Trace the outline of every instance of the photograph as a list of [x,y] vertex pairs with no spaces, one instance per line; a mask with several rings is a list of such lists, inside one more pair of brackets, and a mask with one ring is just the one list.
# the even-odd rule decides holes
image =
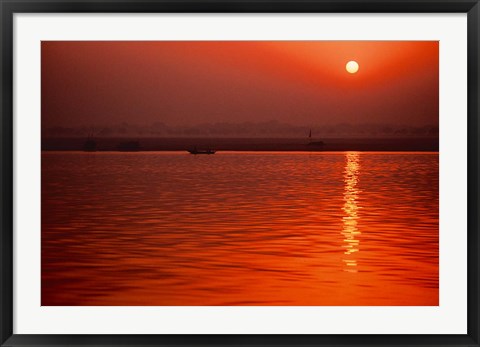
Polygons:
[[41,306],[439,306],[439,41],[61,41],[41,40]]

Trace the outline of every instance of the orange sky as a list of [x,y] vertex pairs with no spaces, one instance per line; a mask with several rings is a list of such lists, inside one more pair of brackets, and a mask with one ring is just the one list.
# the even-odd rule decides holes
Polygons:
[[[410,41],[338,41],[244,42],[75,42],[42,41],[42,126],[108,126],[122,122],[146,124],[160,121],[170,125],[189,125],[210,122],[256,122],[274,120],[300,125],[312,126],[343,123],[359,124],[366,123],[421,126],[426,125],[438,126],[438,42]],[[344,65],[350,60],[356,60],[360,66],[358,74],[348,74]]]

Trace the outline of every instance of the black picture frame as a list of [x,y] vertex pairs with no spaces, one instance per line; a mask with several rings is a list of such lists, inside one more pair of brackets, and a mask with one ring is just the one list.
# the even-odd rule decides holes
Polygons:
[[[116,345],[141,346],[149,345],[170,346],[303,346],[309,345],[340,346],[437,346],[479,346],[479,218],[479,151],[480,147],[479,130],[479,61],[480,5],[478,0],[405,0],[401,1],[371,0],[224,0],[125,0],[0,0],[1,22],[1,141],[0,163],[1,197],[1,224],[0,243],[1,247],[0,342],[2,346],[64,346],[68,345],[85,346],[112,346]],[[172,13],[311,13],[315,12],[332,13],[432,13],[451,12],[468,14],[468,186],[468,332],[464,335],[281,335],[30,335],[13,334],[13,228],[13,183],[15,179],[13,169],[14,152],[13,143],[13,18],[15,13],[151,13],[155,12]]]

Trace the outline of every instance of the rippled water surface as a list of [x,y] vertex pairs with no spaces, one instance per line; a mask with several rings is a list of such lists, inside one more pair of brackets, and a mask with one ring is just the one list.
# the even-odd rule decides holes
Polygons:
[[221,152],[214,155],[191,155],[185,152],[90,153],[74,152],[42,152],[42,305],[438,305],[438,153],[389,153],[347,152],[343,153]]

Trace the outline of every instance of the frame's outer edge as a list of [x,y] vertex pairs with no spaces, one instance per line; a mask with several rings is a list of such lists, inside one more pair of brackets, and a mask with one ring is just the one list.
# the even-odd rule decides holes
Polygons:
[[480,140],[480,111],[479,107],[480,97],[480,71],[479,67],[480,51],[480,5],[478,2],[468,13],[468,67],[468,177],[468,286],[468,333],[478,346],[479,342],[479,330],[480,294],[479,290],[480,272],[480,244],[479,240],[480,226],[480,208],[479,204],[480,192],[480,174],[479,170]]
[[431,13],[458,12],[465,13],[471,10],[479,0],[136,0],[26,0],[0,0],[14,6],[13,12],[24,12],[37,13],[48,12],[52,13],[67,12],[72,13],[113,12],[117,13],[124,12],[140,13],[151,12],[163,12],[167,13],[180,12],[185,13],[189,12],[202,13],[291,13],[317,12],[336,13],[386,13],[390,12],[399,13],[404,12]]
[[13,332],[13,149],[12,145],[13,129],[12,121],[13,115],[12,103],[13,87],[13,21],[13,15],[7,3],[0,1],[1,39],[0,45],[1,49],[1,58],[0,75],[2,82],[0,88],[1,107],[0,134],[1,138],[0,159],[0,229],[0,245],[1,249],[0,266],[0,303],[1,307],[0,318],[0,343],[3,343]]
[[[0,0],[1,39],[0,44],[0,77],[2,81],[0,88],[1,117],[0,124],[0,250],[0,346],[74,345],[95,346],[137,345],[148,346],[160,344],[164,346],[226,346],[309,345],[313,344],[363,346],[373,345],[418,346],[479,346],[479,321],[480,239],[478,234],[480,225],[480,178],[479,174],[480,134],[479,110],[480,90],[479,52],[480,48],[480,5],[478,0],[297,0],[138,0]],[[468,335],[389,335],[385,335],[303,336],[297,337],[290,335],[233,335],[229,336],[209,335],[139,335],[13,335],[13,103],[13,16],[15,12],[41,13],[46,12],[137,12],[354,12],[358,13],[373,12],[468,12],[468,175],[468,279]]]

